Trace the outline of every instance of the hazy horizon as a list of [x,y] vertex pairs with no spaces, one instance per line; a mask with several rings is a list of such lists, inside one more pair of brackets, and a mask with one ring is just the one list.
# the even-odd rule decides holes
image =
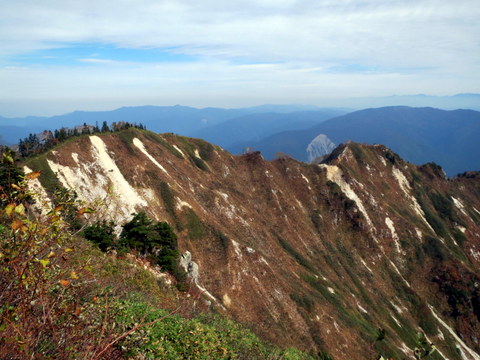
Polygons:
[[15,106],[13,111],[9,111],[10,106],[6,105],[0,99],[0,117],[9,118],[38,117],[44,117],[59,116],[78,111],[91,112],[113,111],[125,107],[162,106],[166,107],[181,106],[190,107],[198,109],[207,108],[214,108],[235,109],[265,106],[278,107],[286,106],[304,108],[308,110],[327,108],[335,108],[353,111],[369,108],[376,108],[390,106],[432,107],[444,110],[469,109],[480,111],[480,94],[456,94],[449,96],[434,96],[422,94],[415,95],[404,95],[400,96],[396,95],[377,97],[361,98],[363,97],[338,99],[320,100],[315,103],[298,103],[286,101],[282,103],[277,102],[265,103],[249,103],[247,102],[243,105],[236,106],[209,104],[199,104],[167,103],[159,102],[155,103],[129,102],[123,103],[119,101],[95,103],[91,104],[87,103],[73,103],[61,104],[57,102],[53,102],[53,104],[44,103],[38,104],[37,108],[34,103],[26,109],[17,110]]

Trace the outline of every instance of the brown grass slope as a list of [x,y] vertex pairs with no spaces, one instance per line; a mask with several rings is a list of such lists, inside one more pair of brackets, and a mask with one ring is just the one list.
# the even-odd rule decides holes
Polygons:
[[[377,353],[397,359],[413,359],[417,331],[423,332],[440,350],[432,359],[479,359],[480,350],[480,178],[471,175],[447,180],[434,163],[419,167],[405,162],[387,148],[353,143],[342,145],[321,165],[309,165],[287,158],[266,162],[258,152],[236,157],[202,140],[130,129],[122,133],[99,135],[108,155],[123,178],[134,191],[130,197],[121,194],[117,170],[108,167],[89,136],[67,143],[28,163],[32,170],[44,170],[40,181],[48,188],[50,170],[57,171],[57,179],[64,187],[74,187],[80,198],[88,200],[108,195],[109,215],[121,223],[128,211],[144,209],[153,218],[170,222],[179,233],[179,246],[182,251],[189,251],[199,267],[199,281],[206,303],[212,311],[220,311],[248,325],[264,338],[282,345],[294,345],[311,352],[328,351],[334,359],[373,359]],[[376,341],[379,328],[386,331],[386,340]]]

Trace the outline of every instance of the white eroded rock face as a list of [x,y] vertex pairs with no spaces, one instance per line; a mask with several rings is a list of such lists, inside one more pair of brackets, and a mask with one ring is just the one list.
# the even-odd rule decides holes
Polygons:
[[401,252],[401,248],[398,235],[396,232],[393,221],[388,217],[385,218],[385,222],[391,233],[393,241],[394,240],[396,248],[398,252]]
[[343,175],[342,171],[338,166],[334,165],[330,165],[322,164],[320,166],[326,169],[328,173],[326,173],[328,180],[335,182],[341,189],[344,194],[351,200],[355,201],[356,204],[361,213],[363,214],[369,226],[370,231],[374,232],[374,227],[370,217],[361,200],[348,183],[343,179]]
[[143,153],[159,168],[165,173],[168,174],[167,170],[159,163],[158,164],[157,160],[150,155],[145,148],[143,143],[137,138],[134,138],[133,140],[133,144]]
[[[35,201],[33,208],[37,210],[40,214],[45,215],[49,212],[52,205],[49,197],[47,193],[41,184],[38,178],[28,180],[27,184],[29,189],[33,194],[32,196]],[[26,175],[32,172],[32,170],[24,165],[23,170]]]
[[433,232],[435,231],[433,229],[425,218],[425,214],[422,209],[420,205],[416,199],[411,193],[411,187],[408,181],[405,176],[400,170],[395,167],[392,167],[392,174],[397,181],[400,187],[406,196],[411,202],[412,209],[419,215],[430,230]]
[[309,144],[306,149],[308,160],[310,162],[314,161],[317,157],[325,155],[330,153],[334,149],[336,145],[324,134],[320,134],[314,139]]
[[77,166],[64,166],[51,160],[47,160],[50,167],[64,187],[75,189],[80,199],[91,202],[108,197],[111,201],[105,205],[107,206],[106,212],[114,212],[117,221],[127,221],[131,218],[131,213],[138,211],[139,209],[147,206],[147,201],[130,185],[108,153],[105,143],[97,136],[90,136],[90,140],[92,144],[92,155],[95,160],[91,163],[83,163],[79,161],[77,154],[71,154]]

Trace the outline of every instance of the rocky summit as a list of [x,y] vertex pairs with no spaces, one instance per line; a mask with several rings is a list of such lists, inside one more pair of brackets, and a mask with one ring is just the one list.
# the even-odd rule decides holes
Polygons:
[[307,156],[308,161],[311,162],[320,157],[330,153],[334,150],[335,144],[324,134],[320,134],[312,140],[306,148]]
[[63,143],[51,151],[26,161],[25,172],[41,170],[42,174],[34,183],[37,193],[47,201],[52,188],[58,185],[74,189],[80,198],[89,202],[101,200],[104,206],[103,216],[120,224],[130,219],[132,213],[144,210],[155,220],[169,222],[177,232],[182,263],[203,295],[202,305],[206,311],[220,312],[248,326],[262,338],[282,346],[294,346],[324,358],[362,360],[381,352],[385,358],[414,359],[420,331],[437,349],[430,359],[480,360],[480,178],[477,172],[448,179],[438,165],[431,163],[420,167],[407,163],[386,147],[351,143],[340,145],[320,164],[307,164],[285,157],[267,162],[258,151],[236,156],[201,140],[166,134],[161,135],[137,129],[130,129],[122,132],[85,136]]

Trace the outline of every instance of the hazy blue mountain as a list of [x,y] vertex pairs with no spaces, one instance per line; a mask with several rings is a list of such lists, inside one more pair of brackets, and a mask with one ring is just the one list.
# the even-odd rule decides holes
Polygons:
[[9,118],[0,116],[0,126],[16,126],[20,127],[29,126],[41,123],[44,120],[48,118],[46,117],[42,117],[30,116],[18,118]]
[[450,96],[435,96],[422,94],[410,95],[398,95],[375,97],[366,97],[350,98],[334,100],[329,101],[329,106],[333,106],[337,107],[346,106],[350,108],[357,109],[373,108],[391,106],[431,107],[447,110],[462,109],[467,109],[480,110],[480,94],[471,93],[473,94],[458,94]]
[[[302,129],[311,127],[333,117],[343,114],[347,111],[336,109],[323,109],[314,111],[306,111],[287,113],[273,113],[275,112],[252,114],[246,115],[226,121],[220,124],[204,128],[192,134],[192,136],[204,139],[210,142],[226,148],[238,142],[260,139],[281,131]],[[257,107],[258,111],[265,107]]]
[[47,118],[42,117],[38,117],[10,118],[0,117],[0,144],[7,145],[13,145],[17,143],[19,139],[27,136],[31,133],[37,133],[45,129],[43,126],[44,120]]
[[[315,106],[303,105],[264,105],[253,107],[234,109],[213,108],[213,107],[199,109],[191,107],[177,105],[175,106],[147,106],[125,107],[109,111],[77,111],[66,114],[49,117],[38,117],[32,116],[21,118],[10,118],[0,117],[0,134],[6,144],[13,144],[30,133],[37,133],[47,129],[52,130],[64,127],[71,127],[85,123],[92,125],[98,124],[100,127],[105,120],[109,125],[113,122],[125,121],[133,123],[141,123],[153,132],[171,132],[183,135],[192,135],[202,129],[219,124],[228,120],[250,114],[271,112],[282,113],[319,109]],[[277,131],[284,129],[291,129],[291,127],[283,128],[279,126]],[[314,121],[305,126],[314,125]],[[337,115],[342,112],[338,112],[331,115]]]
[[52,130],[64,127],[73,127],[84,123],[101,126],[104,121],[108,123],[123,121],[134,123],[141,123],[154,132],[172,132],[187,135],[202,128],[225,121],[234,117],[240,116],[255,110],[241,109],[229,109],[211,108],[199,109],[182,106],[139,106],[137,107],[125,107],[110,111],[77,111],[67,114],[49,117],[0,118],[0,129],[3,140],[6,144],[13,144],[30,133],[37,133],[47,129]]
[[149,130],[156,132],[172,132],[185,134],[211,124],[215,124],[245,113],[245,110],[239,109],[229,109],[211,108],[199,109],[179,105],[175,106],[152,106],[124,107],[111,111],[93,112],[79,111],[49,118],[45,122],[50,128],[58,128],[59,124],[70,127],[76,125],[87,123],[93,125],[98,123],[100,127],[104,120],[108,123],[123,121],[146,125]]
[[6,145],[10,146],[18,143],[18,140],[27,136],[31,133],[36,133],[42,131],[37,128],[7,125],[3,125],[5,126],[0,126],[0,145]]
[[[325,107],[321,107],[312,105],[307,105],[289,104],[285,105],[277,104],[266,104],[262,105],[244,108],[248,111],[252,113],[267,113],[271,112],[278,113],[289,113],[303,111],[310,111],[325,110]],[[344,110],[344,114],[345,113],[350,111]]]
[[337,144],[350,140],[372,144],[378,143],[387,146],[409,161],[419,164],[433,161],[441,165],[449,176],[468,170],[480,170],[480,112],[469,110],[458,110],[448,111],[431,108],[415,108],[400,106],[361,110],[328,120],[318,125],[304,130],[281,132],[258,141],[250,141],[237,144],[228,148],[231,152],[240,153],[245,147],[249,146],[261,151],[266,158],[274,158],[276,152],[284,152],[300,160],[307,161],[306,147],[318,134],[326,134],[330,140]]

